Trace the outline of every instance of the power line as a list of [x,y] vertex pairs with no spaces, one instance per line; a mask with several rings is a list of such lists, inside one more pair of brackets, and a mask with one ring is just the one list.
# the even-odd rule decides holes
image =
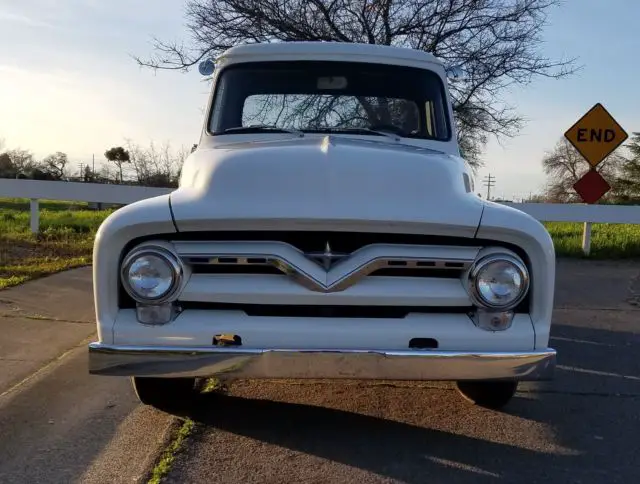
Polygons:
[[483,185],[487,187],[487,200],[490,200],[491,188],[495,186],[495,182],[496,178],[490,174],[488,176],[484,177],[483,181]]

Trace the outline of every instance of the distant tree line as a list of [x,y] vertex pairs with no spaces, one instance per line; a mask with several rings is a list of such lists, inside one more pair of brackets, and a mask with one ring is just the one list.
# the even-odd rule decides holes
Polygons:
[[174,152],[169,143],[158,145],[152,142],[148,147],[143,147],[129,140],[122,146],[111,147],[103,153],[107,161],[94,171],[88,163],[80,170],[74,170],[69,161],[68,155],[63,152],[56,152],[38,161],[30,151],[21,148],[11,149],[4,149],[4,143],[0,139],[0,178],[70,181],[136,185],[158,187],[177,187],[183,162],[190,151],[183,147]]
[[39,161],[35,160],[33,154],[26,150],[20,149],[16,149],[4,151],[0,150],[0,178],[26,178],[42,180],[60,180],[64,178],[65,170],[68,163],[68,158],[65,153],[59,152],[50,155]]
[[[618,204],[640,204],[640,132],[634,132],[627,143],[613,153],[598,165],[596,169],[607,181],[612,188],[601,200],[601,203]],[[548,178],[544,194],[539,197],[539,201],[558,203],[578,203],[582,201],[573,188],[574,184],[591,168],[587,162],[566,139],[562,138],[550,152],[546,154],[542,161],[543,168]]]

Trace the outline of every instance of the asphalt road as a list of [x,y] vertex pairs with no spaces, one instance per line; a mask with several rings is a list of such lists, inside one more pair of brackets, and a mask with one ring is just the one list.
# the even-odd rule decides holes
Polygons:
[[[432,483],[536,482],[553,483],[632,483],[640,479],[640,262],[595,262],[561,261],[558,268],[556,303],[551,345],[559,350],[559,368],[554,382],[523,384],[511,404],[500,413],[475,407],[460,398],[451,385],[434,383],[370,382],[237,381],[218,393],[201,395],[189,414],[197,426],[174,463],[167,482],[377,483],[382,482]],[[87,376],[84,344],[77,347],[20,386],[0,396],[0,482],[139,482],[166,442],[175,421],[170,415],[137,405],[126,379]]]

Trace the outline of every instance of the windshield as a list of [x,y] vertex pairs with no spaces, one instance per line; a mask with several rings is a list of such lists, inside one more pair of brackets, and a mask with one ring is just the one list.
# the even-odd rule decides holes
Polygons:
[[242,128],[292,130],[306,132],[354,133],[379,135],[383,132],[390,132],[405,137],[431,139],[446,141],[450,138],[450,133],[444,98],[444,88],[438,75],[425,69],[369,63],[289,61],[239,64],[224,69],[219,75],[209,129],[212,134],[248,132]]

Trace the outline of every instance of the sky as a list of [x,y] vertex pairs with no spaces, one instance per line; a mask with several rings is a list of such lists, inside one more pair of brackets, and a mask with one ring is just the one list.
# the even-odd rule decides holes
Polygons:
[[[189,147],[198,141],[210,87],[197,72],[154,71],[137,65],[132,56],[145,57],[152,53],[152,36],[166,40],[188,40],[183,14],[184,2],[173,0],[0,0],[0,138],[7,148],[25,148],[41,158],[56,151],[68,152],[72,169],[95,158],[98,165],[108,147],[124,144],[126,138],[141,144],[170,142],[173,148]],[[636,20],[640,17],[640,3],[636,0],[564,0],[561,6],[550,9],[541,47],[543,55],[558,59],[576,57],[581,70],[569,78],[560,80],[538,79],[528,86],[518,87],[506,94],[505,99],[527,122],[515,138],[490,141],[482,158],[484,165],[477,173],[476,188],[484,193],[483,180],[489,173],[496,178],[495,196],[517,200],[540,191],[546,182],[540,161],[571,125],[597,102],[601,102],[627,132],[640,131],[640,96],[638,92],[640,39]]]

